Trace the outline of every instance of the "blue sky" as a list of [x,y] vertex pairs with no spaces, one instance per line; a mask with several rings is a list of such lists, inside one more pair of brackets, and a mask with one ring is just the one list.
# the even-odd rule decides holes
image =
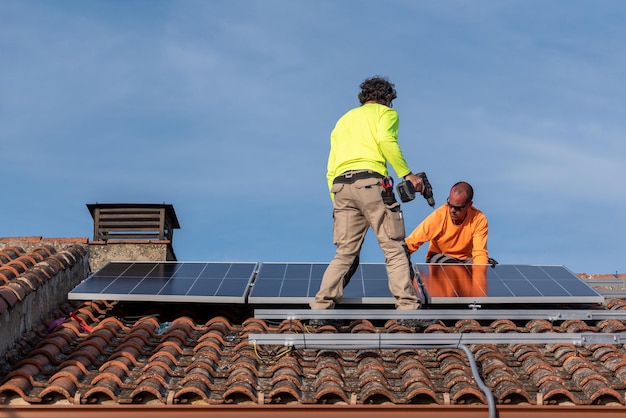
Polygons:
[[[561,264],[578,273],[626,273],[626,195],[622,181],[626,154],[626,2],[619,0],[492,1],[246,0],[43,1],[7,0],[0,2],[0,161],[3,179],[0,236],[92,237],[93,225],[86,203],[172,203],[182,227],[174,232],[174,248],[179,261],[328,261],[333,257],[331,203],[324,179],[330,132],[339,116],[357,104],[358,84],[370,75],[388,76],[399,92],[394,104],[400,115],[400,143],[411,169],[428,173],[438,205],[444,203],[451,185],[462,179],[475,188],[474,204],[489,217],[489,254],[504,264]],[[431,210],[422,198],[403,206],[408,234]],[[372,235],[368,234],[361,258],[366,262],[385,261]],[[413,260],[421,263],[426,249],[421,248]]]

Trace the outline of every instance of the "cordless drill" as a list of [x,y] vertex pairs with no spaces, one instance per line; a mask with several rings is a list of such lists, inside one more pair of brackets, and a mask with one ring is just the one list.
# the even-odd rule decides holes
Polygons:
[[[415,190],[413,184],[409,181],[404,180],[398,184],[396,188],[400,197],[401,201],[405,203],[410,201],[415,198]],[[435,207],[435,202],[432,191],[432,187],[428,180],[426,173],[420,172],[415,175],[421,178],[423,186],[422,195],[426,200],[430,207]]]

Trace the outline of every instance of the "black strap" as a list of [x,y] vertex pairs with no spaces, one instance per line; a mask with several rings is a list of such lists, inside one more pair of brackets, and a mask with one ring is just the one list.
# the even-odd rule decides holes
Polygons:
[[333,181],[333,183],[351,184],[358,180],[366,179],[371,178],[378,178],[382,179],[383,177],[382,175],[376,172],[372,171],[357,171],[359,172],[348,171],[336,177]]

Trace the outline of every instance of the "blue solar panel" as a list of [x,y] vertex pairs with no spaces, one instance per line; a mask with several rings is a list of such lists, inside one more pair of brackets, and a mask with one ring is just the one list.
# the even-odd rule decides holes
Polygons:
[[244,303],[250,286],[259,264],[255,262],[243,263],[217,262],[110,262],[78,285],[69,293],[68,298],[75,300],[114,300],[135,301]]
[[[312,301],[320,286],[324,272],[329,263],[267,263],[263,262],[260,266],[256,279],[248,298],[248,303],[283,303],[304,304]],[[395,300],[389,290],[385,264],[379,263],[361,263],[344,291],[342,303],[357,304],[394,304]]]
[[448,264],[416,264],[415,268],[424,287],[428,303],[435,304],[458,303],[471,303],[475,302],[483,304],[495,303],[600,303],[605,299],[599,293],[563,266],[521,265],[497,265],[493,267],[482,265]]

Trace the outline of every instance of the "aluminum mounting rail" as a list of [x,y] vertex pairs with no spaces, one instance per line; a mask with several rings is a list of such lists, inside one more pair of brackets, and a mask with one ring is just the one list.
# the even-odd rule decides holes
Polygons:
[[376,349],[429,348],[429,346],[454,346],[474,344],[545,344],[570,343],[578,346],[592,344],[624,344],[626,340],[626,333],[504,333],[500,334],[488,333],[456,333],[446,334],[434,333],[430,334],[414,333],[383,333],[339,334],[333,333],[305,334],[257,334],[251,333],[248,338],[250,345],[280,345],[290,347],[306,349]]
[[254,317],[260,319],[286,319],[290,320],[311,319],[332,319],[336,320],[357,319],[379,320],[396,319],[427,319],[444,320],[463,319],[490,320],[505,319],[518,320],[545,319],[553,321],[578,319],[583,320],[600,320],[611,319],[626,320],[626,310],[549,310],[525,310],[467,309],[463,310],[457,309],[422,309],[418,310],[372,309],[345,309],[323,310],[297,309],[255,309]]

